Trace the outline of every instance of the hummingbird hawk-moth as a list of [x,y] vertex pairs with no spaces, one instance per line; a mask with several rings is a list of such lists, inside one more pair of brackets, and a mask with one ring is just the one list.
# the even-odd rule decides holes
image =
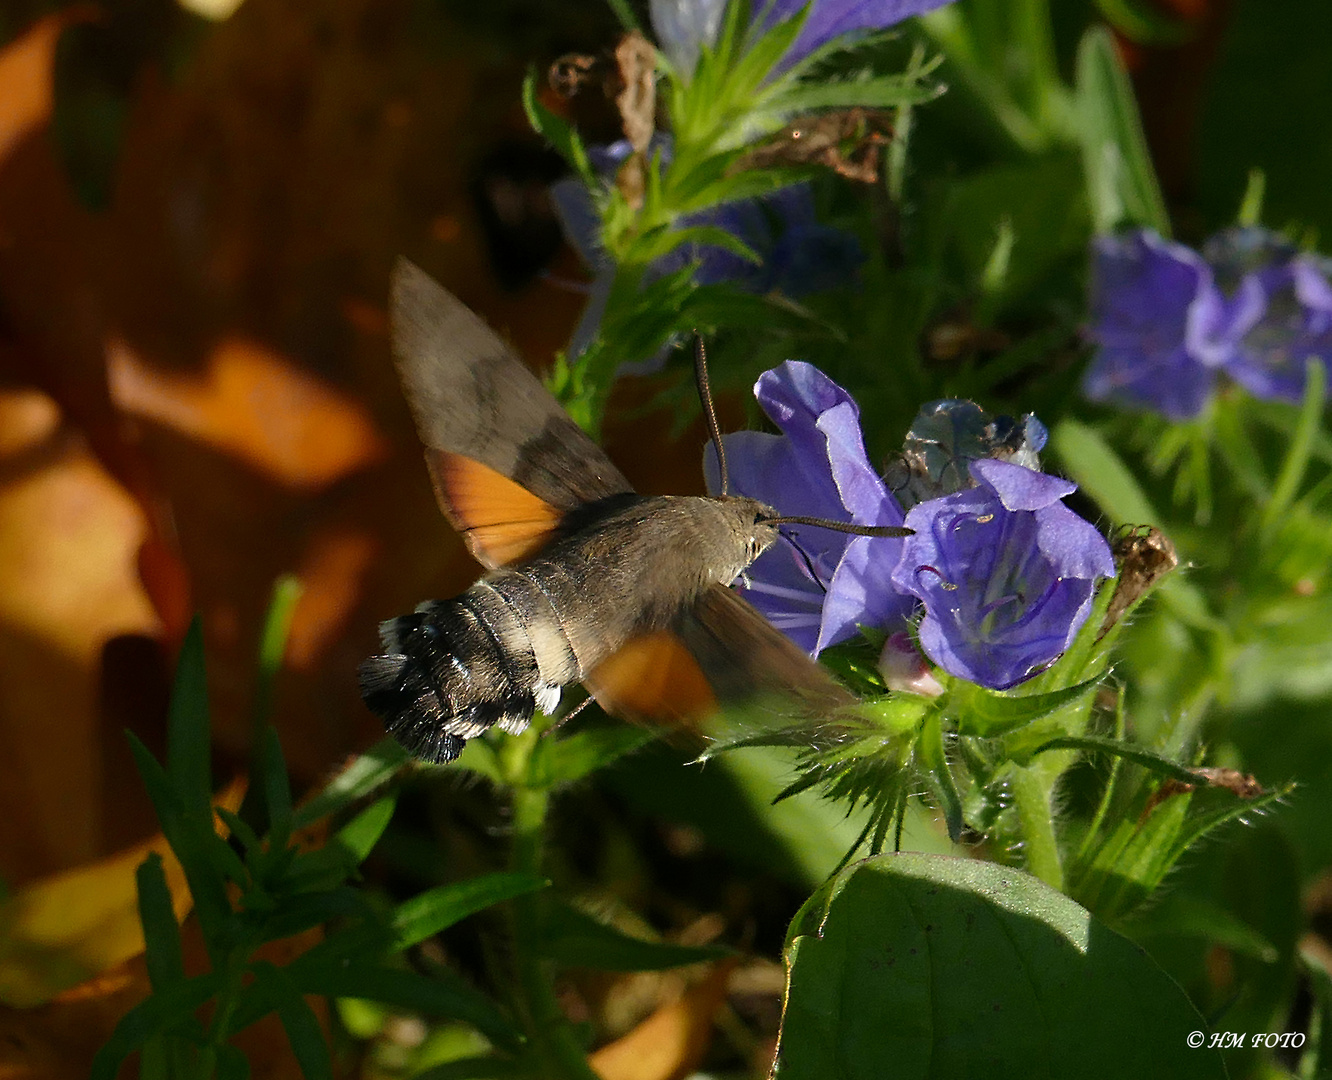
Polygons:
[[[774,508],[742,496],[648,496],[638,494],[596,443],[572,420],[519,359],[472,311],[415,265],[401,259],[392,274],[390,316],[393,352],[442,511],[487,572],[470,589],[450,600],[430,601],[379,626],[382,650],[359,667],[362,698],[411,754],[436,764],[455,760],[467,740],[494,726],[512,734],[525,730],[537,709],[551,714],[563,687],[582,682],[606,711],[630,719],[693,721],[713,711],[719,703],[763,692],[795,695],[810,709],[834,708],[852,699],[844,689],[729,586],[776,538],[782,521],[841,526],[778,516]],[[866,531],[899,536],[904,530],[885,527]]]

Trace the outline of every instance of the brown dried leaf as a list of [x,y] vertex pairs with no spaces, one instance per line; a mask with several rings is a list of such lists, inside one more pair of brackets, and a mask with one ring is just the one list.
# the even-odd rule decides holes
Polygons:
[[687,989],[679,1000],[662,1006],[625,1036],[599,1049],[589,1059],[593,1069],[604,1080],[679,1080],[697,1069],[711,1040],[713,1021],[725,998],[727,982],[736,961],[725,961],[714,968],[705,980]]
[[[150,853],[160,853],[178,922],[193,906],[182,868],[161,833],[109,857],[31,883],[0,901],[0,1003],[22,1009],[46,1004],[77,985],[95,979],[144,950],[144,938],[138,912],[135,871]],[[216,804],[236,813],[246,788],[243,777],[234,781],[217,796]],[[219,832],[226,833],[218,819]]]

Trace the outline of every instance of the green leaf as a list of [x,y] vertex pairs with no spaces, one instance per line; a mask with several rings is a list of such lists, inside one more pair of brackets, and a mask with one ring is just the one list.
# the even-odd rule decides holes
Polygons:
[[179,929],[165,875],[161,856],[155,852],[150,854],[136,870],[138,908],[145,939],[145,959],[150,982],[155,993],[184,980],[184,965]]
[[216,973],[208,973],[171,986],[163,992],[157,992],[126,1013],[117,1024],[106,1044],[98,1051],[92,1063],[91,1080],[114,1080],[124,1059],[142,1046],[149,1039],[166,1031],[177,1024],[192,1019],[195,1011],[216,994],[222,986],[222,977]]
[[412,1080],[506,1080],[531,1077],[532,1073],[522,1062],[492,1057],[469,1057],[441,1063],[413,1075]]
[[1294,501],[1307,469],[1314,441],[1320,430],[1327,394],[1327,372],[1323,362],[1311,356],[1306,362],[1306,384],[1297,424],[1270,497],[1263,509],[1262,530],[1265,538],[1269,539]]
[[303,957],[287,967],[288,972],[302,993],[365,999],[467,1022],[498,1045],[512,1048],[522,1044],[522,1035],[490,999],[465,983],[454,972],[440,968],[429,977],[410,971],[339,959],[329,964],[302,963]]
[[413,759],[392,737],[381,740],[339,772],[319,794],[296,810],[293,819],[293,828],[300,829],[346,808],[394,779]]
[[575,782],[654,741],[657,736],[651,730],[622,723],[587,728],[563,737],[556,735],[541,740],[534,749],[529,765],[527,782],[532,786],[547,787]]
[[1044,743],[1032,752],[1032,757],[1057,749],[1074,749],[1089,752],[1100,752],[1123,758],[1142,766],[1159,775],[1185,783],[1197,783],[1201,780],[1195,771],[1150,751],[1118,740],[1093,736],[1075,737],[1055,737]]
[[1096,0],[1096,6],[1108,22],[1127,38],[1135,43],[1160,47],[1182,45],[1193,36],[1193,29],[1187,21],[1169,17],[1147,0]]
[[1111,34],[1103,27],[1091,27],[1084,36],[1078,50],[1076,77],[1076,97],[1088,194],[1097,233],[1107,233],[1122,225],[1148,226],[1167,238],[1170,234],[1170,223],[1145,140],[1132,87],[1118,57]]
[[541,877],[521,872],[499,872],[430,889],[399,905],[392,915],[391,926],[395,936],[392,947],[395,951],[404,949],[440,932],[470,915],[503,901],[548,887],[549,882]]
[[267,725],[260,735],[259,766],[268,818],[268,836],[271,847],[276,850],[285,848],[291,835],[293,815],[291,791],[284,758],[276,729]]
[[111,204],[120,154],[129,117],[131,90],[135,64],[143,59],[116,32],[111,15],[97,21],[76,23],[62,31],[56,50],[54,77],[55,96],[51,127],[59,160],[81,202],[87,209],[98,212],[107,210]]
[[146,748],[132,733],[128,733],[132,755],[161,825],[164,835],[182,866],[194,901],[194,909],[212,953],[232,910],[226,892],[227,869],[238,883],[245,878],[244,868],[228,845],[217,836],[213,829],[211,816],[204,823],[195,815],[187,814],[180,798],[163,768]]
[[179,655],[168,716],[166,772],[172,787],[187,813],[207,821],[211,833],[212,810],[211,739],[201,620],[197,615],[190,624]]
[[542,105],[537,95],[537,77],[535,71],[530,71],[523,83],[522,100],[529,122],[535,131],[548,140],[556,150],[582,178],[590,186],[597,184],[597,179],[580,138],[575,130],[561,118]]
[[[1066,419],[1056,424],[1051,434],[1051,446],[1058,455],[1066,471],[1085,493],[1097,502],[1112,520],[1121,524],[1161,526],[1163,521],[1122,459],[1096,430],[1077,421]],[[1202,593],[1179,574],[1172,574],[1161,582],[1158,592],[1176,617],[1194,627],[1214,630],[1217,624]]]
[[939,96],[940,89],[922,85],[914,78],[900,75],[880,75],[862,78],[798,83],[778,93],[762,98],[759,108],[780,118],[819,110],[861,107],[886,109],[923,103]]
[[253,991],[265,996],[278,1015],[302,1074],[308,1080],[333,1080],[332,1061],[319,1020],[304,999],[301,992],[282,969],[266,962],[251,965],[254,982]]
[[716,961],[732,955],[731,950],[719,947],[691,947],[651,941],[631,936],[568,904],[549,904],[542,927],[541,948],[544,955],[563,966],[622,972],[661,970],[693,964]]
[[992,737],[1003,735],[1042,719],[1093,695],[1102,678],[1098,676],[1071,687],[1046,693],[1024,695],[992,691],[957,679],[951,685],[947,700],[947,712],[956,718],[959,734]]
[[890,1061],[895,1078],[985,1078],[1169,1076],[1186,1080],[1227,1076],[1219,1052],[1187,1046],[1187,1033],[1206,1030],[1207,1024],[1176,984],[1144,953],[1066,897],[1021,871],[975,860],[902,853],[870,859],[844,871],[797,915],[787,953],[790,974],[775,1075],[779,1080],[879,1078]]
[[721,248],[751,263],[758,264],[763,261],[761,256],[734,234],[718,226],[692,226],[678,229],[662,229],[635,243],[632,257],[645,263],[650,262],[682,246],[691,244]]
[[303,589],[300,579],[292,575],[282,575],[274,584],[261,633],[258,666],[258,678],[254,694],[253,716],[257,728],[268,722],[272,709],[273,690],[277,675],[282,665],[292,618]]

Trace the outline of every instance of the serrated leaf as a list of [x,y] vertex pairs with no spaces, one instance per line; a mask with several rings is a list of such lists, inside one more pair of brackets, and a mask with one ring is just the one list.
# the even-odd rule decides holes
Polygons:
[[395,936],[392,948],[396,951],[404,949],[440,932],[472,914],[509,899],[545,888],[550,884],[546,879],[523,872],[499,872],[428,890],[397,906],[389,922]]
[[1095,1079],[1153,1075],[1218,1080],[1226,1075],[1220,1052],[1189,1048],[1182,1035],[1208,1026],[1182,991],[1141,949],[1115,933],[1065,896],[1023,872],[980,861],[904,853],[873,858],[847,869],[802,909],[796,924],[818,931],[795,935],[788,950],[789,983],[774,1077],[780,1080],[877,1080],[891,1061],[894,1078],[921,1078],[1075,1076]]
[[568,904],[549,904],[542,927],[541,950],[544,955],[564,966],[623,972],[660,970],[723,959],[732,954],[729,949],[718,947],[691,947],[651,941],[631,936]]

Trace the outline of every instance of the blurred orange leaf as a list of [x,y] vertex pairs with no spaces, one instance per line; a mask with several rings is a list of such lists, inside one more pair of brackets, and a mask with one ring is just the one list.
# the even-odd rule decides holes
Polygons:
[[36,391],[0,391],[0,651],[0,759],[5,761],[6,781],[0,788],[0,871],[12,884],[84,862],[104,852],[101,795],[106,781],[98,708],[100,661],[108,640],[127,635],[156,636],[159,623],[138,579],[135,560],[147,530],[141,509],[93,458],[81,440],[66,426],[51,399]]
[[[150,839],[111,856],[31,883],[0,902],[0,1003],[21,1008],[43,1005],[87,980],[94,979],[144,950],[144,940],[137,907],[135,871],[151,851],[160,854],[178,922],[187,914],[192,904],[181,866],[160,833]],[[233,812],[238,810],[245,788],[244,778],[236,779],[216,797],[216,804]]]
[[316,490],[387,455],[387,446],[361,403],[296,367],[279,353],[259,343],[240,337],[227,337],[212,348],[203,377],[167,373],[149,366],[124,341],[113,341],[108,350],[108,378],[113,401],[128,413],[155,421],[237,457],[281,483],[298,490]]
[[726,984],[736,961],[726,961],[716,966],[706,979],[686,990],[680,999],[661,1007],[626,1035],[596,1051],[589,1059],[593,1070],[604,1080],[679,1080],[697,1069],[710,1042],[714,1017],[725,998]]

